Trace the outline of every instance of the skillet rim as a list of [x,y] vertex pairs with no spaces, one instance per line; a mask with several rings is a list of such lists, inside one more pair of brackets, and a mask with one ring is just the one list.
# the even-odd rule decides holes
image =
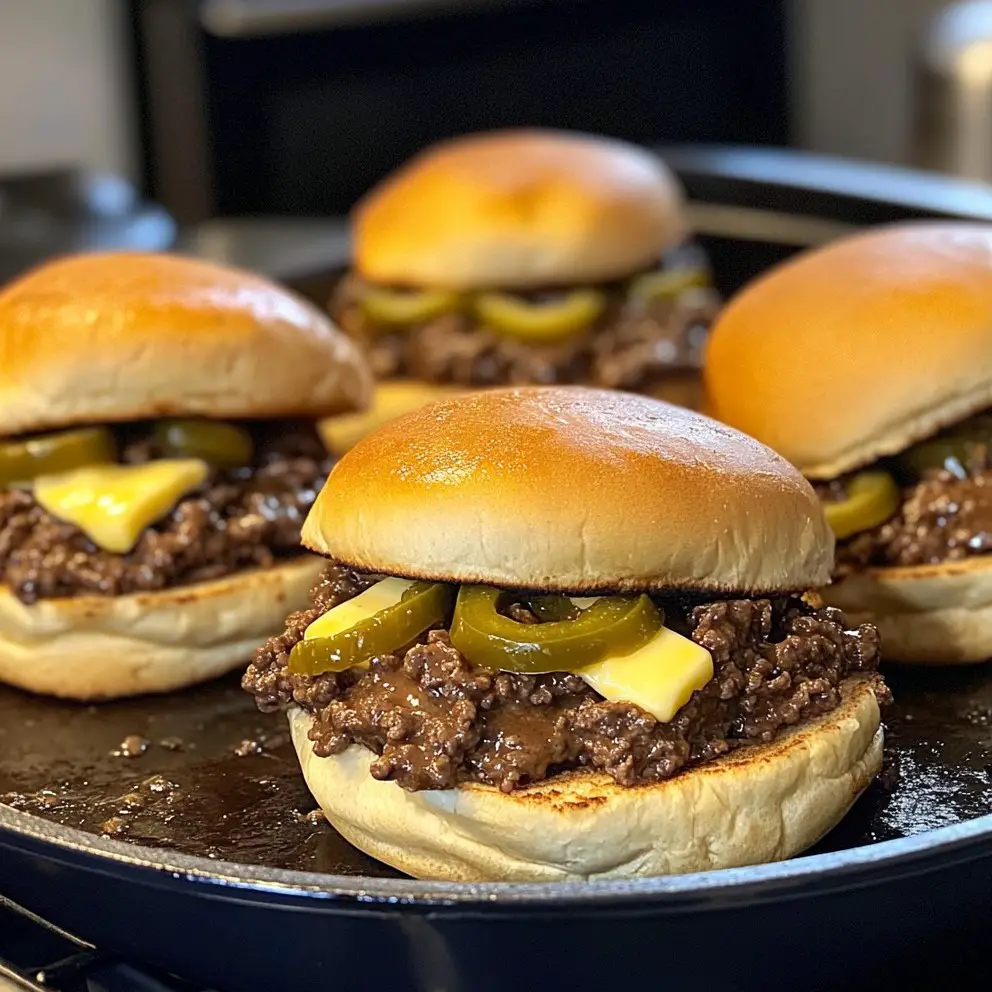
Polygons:
[[290,901],[297,908],[347,904],[354,911],[379,911],[385,907],[455,907],[522,910],[600,908],[604,906],[698,910],[700,898],[717,908],[783,898],[791,891],[794,898],[813,897],[829,892],[889,883],[897,879],[941,870],[950,864],[992,857],[992,814],[898,838],[815,855],[805,855],[769,864],[653,878],[534,883],[499,882],[467,883],[353,876],[268,867],[206,858],[150,846],[127,843],[59,825],[0,803],[0,849],[10,849],[91,872],[140,876],[127,880],[153,886],[199,884],[195,895],[254,902]]

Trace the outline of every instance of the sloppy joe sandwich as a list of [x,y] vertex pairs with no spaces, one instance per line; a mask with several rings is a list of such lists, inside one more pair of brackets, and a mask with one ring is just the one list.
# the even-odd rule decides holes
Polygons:
[[86,700],[173,689],[215,676],[245,662],[257,645],[281,627],[286,611],[303,605],[320,564],[299,550],[300,526],[331,465],[316,429],[316,418],[363,407],[371,390],[371,377],[358,348],[317,309],[264,279],[240,271],[170,255],[99,254],[64,258],[42,266],[5,287],[0,298],[0,681],[41,693]]
[[258,651],[242,682],[264,711],[286,707],[306,781],[330,822],[360,849],[414,876],[450,879],[562,880],[688,872],[783,859],[805,848],[834,826],[879,769],[883,749],[878,706],[888,695],[877,674],[878,637],[870,625],[851,630],[839,609],[821,608],[803,593],[828,580],[834,542],[812,489],[797,471],[763,445],[700,415],[650,398],[578,387],[524,387],[491,390],[441,401],[399,418],[363,439],[336,465],[303,525],[304,546],[331,559],[307,610],[289,616],[285,631]]
[[873,621],[881,632],[887,660],[949,664],[981,661],[992,655],[992,275],[992,225],[926,222],[884,227],[850,237],[787,262],[743,289],[717,322],[707,356],[706,381],[713,415],[774,447],[813,481],[838,540],[835,582],[824,591],[825,599],[845,609],[854,621]]
[[[435,390],[523,383],[579,383],[660,395],[686,403],[694,402],[705,331],[718,305],[703,256],[686,242],[687,230],[682,191],[675,177],[654,155],[626,143],[582,134],[533,129],[469,135],[429,147],[377,186],[357,205],[352,217],[353,269],[338,286],[330,308],[339,325],[364,343],[380,385],[364,430],[424,402],[425,384]],[[344,449],[361,433],[354,422],[329,425],[330,441]]]

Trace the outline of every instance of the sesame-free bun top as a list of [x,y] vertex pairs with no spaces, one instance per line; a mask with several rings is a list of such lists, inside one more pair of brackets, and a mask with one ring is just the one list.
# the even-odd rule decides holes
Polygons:
[[664,164],[645,150],[614,140],[580,134],[535,129],[499,131],[457,138],[427,148],[369,192],[353,212],[353,246],[355,267],[364,278],[379,283],[460,289],[536,287],[610,281],[655,265],[663,252],[685,236],[681,187]]
[[365,406],[371,391],[371,376],[357,347],[311,304],[264,278],[236,269],[168,254],[104,253],[64,257],[34,269],[0,291],[0,434],[13,434],[86,423],[109,422],[179,415],[237,418],[320,417]]
[[337,463],[303,525],[304,546],[361,570],[424,579],[577,592],[682,589],[752,594],[804,590],[827,582],[833,558],[833,538],[812,488],[795,469],[765,446],[704,416],[643,396],[578,387],[524,387],[483,391],[436,402],[399,418],[366,436]]
[[811,478],[830,478],[906,448],[909,444],[992,404],[992,224],[921,222],[886,226],[839,240],[778,266],[743,289],[725,308],[712,330],[704,363],[711,415],[771,445]]

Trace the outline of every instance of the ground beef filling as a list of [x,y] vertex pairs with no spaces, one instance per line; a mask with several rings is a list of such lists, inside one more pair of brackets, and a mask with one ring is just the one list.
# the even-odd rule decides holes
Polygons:
[[651,393],[670,375],[700,368],[707,330],[718,308],[717,294],[706,288],[689,288],[674,298],[645,305],[630,300],[624,287],[607,287],[608,304],[603,314],[589,329],[560,343],[536,345],[520,341],[479,324],[467,313],[452,313],[395,333],[377,333],[356,302],[363,282],[352,274],[341,281],[330,308],[342,329],[364,343],[377,378],[408,376],[428,382],[475,386],[506,384],[536,384],[577,383]]
[[[902,502],[896,514],[884,523],[838,544],[836,571],[838,578],[871,566],[908,566],[934,564],[992,552],[992,465],[984,454],[981,459],[966,467],[964,477],[945,470],[934,470],[902,490]],[[817,488],[822,498],[843,488],[843,480]]]
[[334,605],[357,594],[374,580],[331,565],[313,593],[313,609],[290,615],[285,632],[258,650],[242,682],[264,711],[298,704],[316,716],[310,736],[318,756],[337,754],[355,742],[378,754],[370,769],[376,779],[393,780],[407,790],[451,788],[464,781],[484,782],[508,791],[573,767],[602,769],[623,785],[661,780],[751,742],[768,742],[784,729],[827,712],[839,704],[839,683],[854,673],[870,673],[884,702],[888,692],[877,676],[878,634],[871,625],[848,631],[838,609],[813,609],[796,597],[778,600],[659,600],[669,626],[707,648],[714,658],[715,677],[666,725],[632,704],[606,701],[574,674],[530,676],[473,669],[450,643],[446,630],[435,630],[404,654],[373,658],[367,670],[308,677],[288,672],[288,654],[311,622]]
[[[331,465],[312,425],[267,425],[254,426],[255,464],[248,468],[213,474],[205,484],[182,499],[164,519],[145,530],[135,547],[123,556],[100,549],[77,528],[48,514],[27,490],[0,491],[0,582],[27,605],[43,598],[93,594],[115,596],[219,578],[245,568],[272,565],[278,558],[299,554],[300,527]],[[147,443],[139,436],[123,444],[123,460],[136,463],[150,457]]]

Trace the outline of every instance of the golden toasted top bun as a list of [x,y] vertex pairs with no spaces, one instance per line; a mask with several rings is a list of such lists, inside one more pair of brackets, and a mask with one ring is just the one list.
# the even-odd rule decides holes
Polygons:
[[681,188],[667,167],[647,151],[618,141],[586,135],[537,130],[511,130],[463,137],[427,148],[373,190],[358,205],[352,218],[355,268],[368,280],[381,283],[466,289],[493,287],[520,288],[608,281],[654,265],[665,250],[684,239]]
[[580,387],[528,387],[484,391],[437,402],[395,419],[357,443],[335,467],[303,526],[303,543],[311,549],[362,570],[435,580],[567,591],[685,589],[754,593],[802,590],[827,582],[832,564],[834,540],[812,488],[793,467],[760,443],[698,414],[646,397]]
[[871,230],[804,254],[768,272],[739,293],[716,320],[707,349],[705,375],[712,415],[773,447],[812,478],[829,478],[904,449],[909,444],[992,404],[992,225],[930,222],[901,224]]
[[606,774],[585,769],[567,772],[508,794],[489,786],[467,782],[455,789],[409,792],[390,781],[377,781],[368,771],[375,754],[357,744],[331,757],[317,757],[307,736],[314,718],[299,707],[289,711],[292,737],[307,785],[335,829],[360,850],[415,877],[464,881],[571,881],[678,874],[764,863],[789,858],[810,846],[837,824],[881,768],[883,741],[878,704],[870,680],[862,675],[844,683],[839,707],[814,721],[803,723],[770,743],[747,746],[667,780],[630,787],[620,786]]
[[371,376],[357,347],[313,306],[278,285],[250,273],[197,260],[163,254],[109,253],[71,256],[45,264],[14,281],[0,292],[0,434],[12,434],[84,423],[121,421],[179,414],[240,418],[296,416],[318,417],[365,406],[371,393]]

